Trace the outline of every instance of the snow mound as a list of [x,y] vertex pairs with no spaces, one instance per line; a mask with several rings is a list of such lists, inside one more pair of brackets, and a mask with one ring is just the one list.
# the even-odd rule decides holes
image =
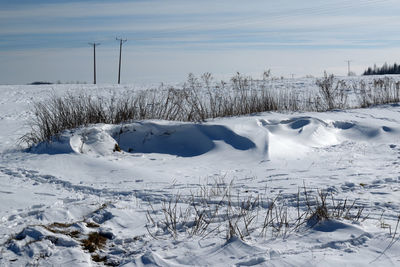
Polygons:
[[[62,96],[71,85],[54,87],[6,86],[1,87],[0,184],[0,266],[144,266],[376,266],[399,266],[400,245],[397,227],[400,204],[398,200],[400,189],[400,105],[386,105],[365,109],[339,110],[321,113],[265,113],[248,116],[215,119],[200,123],[167,122],[154,120],[113,125],[98,124],[66,131],[48,143],[42,143],[27,151],[15,148],[18,138],[30,131],[31,103],[45,100],[53,92]],[[262,225],[274,199],[285,208],[275,212],[294,220],[299,214],[307,211],[306,191],[330,193],[326,204],[341,207],[354,205],[347,218],[352,218],[362,211],[359,222],[331,220],[301,225],[293,231],[283,229],[276,233],[273,225],[269,232],[262,232]],[[226,239],[229,229],[228,219],[236,220],[236,216],[225,216],[223,199],[228,200],[227,192],[232,194],[232,211],[245,211],[242,200],[260,202],[250,212],[246,220],[251,220],[248,237]],[[201,216],[215,212],[210,207],[220,204],[221,216],[214,216],[205,234],[191,235],[197,212],[184,212],[193,199]],[[175,236],[170,230],[165,231],[165,212],[169,203],[178,216],[184,216],[183,223],[178,223]],[[108,97],[121,91],[122,87],[85,86],[79,87],[88,94]],[[103,240],[93,253],[86,249],[90,236]],[[296,90],[308,90],[312,85],[291,79]],[[238,232],[247,223],[239,217]],[[70,93],[79,93],[74,88]]]
[[259,125],[267,130],[269,138],[269,153],[270,157],[294,157],[303,156],[312,148],[319,147],[323,147],[339,143],[336,132],[325,122],[317,118],[309,117],[293,117],[288,119],[278,120],[269,120],[259,119]]
[[255,144],[249,139],[237,134],[225,126],[219,125],[195,124],[181,124],[169,125],[147,122],[145,123],[139,123],[131,124],[121,128],[119,133],[113,135],[117,140],[122,150],[130,152],[167,154],[185,157],[190,157],[202,155],[212,150],[216,147],[215,141],[222,141],[230,146],[234,149],[243,151],[255,148]]
[[175,264],[172,263],[167,260],[161,258],[157,253],[153,252],[147,252],[138,259],[130,263],[122,265],[127,267],[130,266],[178,266],[183,266],[185,265]]
[[101,124],[64,132],[58,137],[54,137],[51,142],[43,142],[32,148],[30,152],[41,154],[64,154],[73,153],[86,154],[101,155],[103,156],[111,153],[116,142],[108,132],[107,129],[113,128],[111,126]]
[[399,128],[382,125],[369,125],[354,121],[338,121],[307,116],[294,116],[279,120],[262,117],[255,120],[246,120],[243,124],[237,125],[234,120],[226,121],[225,125],[219,125],[211,122],[201,123],[187,123],[160,121],[135,122],[121,125],[108,125],[100,124],[65,132],[58,138],[49,143],[41,143],[30,150],[35,153],[57,154],[74,153],[101,156],[110,155],[118,149],[128,153],[165,154],[181,157],[195,157],[214,151],[221,153],[251,151],[260,153],[253,153],[269,159],[273,158],[302,157],[313,149],[336,145],[348,140],[366,141],[381,140],[390,135],[398,136],[400,132]]
[[77,153],[99,155],[107,155],[114,152],[116,143],[124,152],[145,153],[153,153],[166,154],[184,157],[192,157],[204,154],[216,148],[216,142],[220,141],[229,145],[232,149],[244,151],[257,147],[250,139],[237,134],[225,126],[189,123],[173,123],[160,122],[156,123],[150,122],[140,122],[123,125],[101,125],[82,128],[72,131],[65,132],[58,138],[49,143],[47,142],[42,143],[30,150],[35,153],[57,154],[68,153]]
[[354,140],[362,140],[366,141],[375,139],[376,141],[385,137],[384,135],[391,134],[389,135],[395,134],[399,134],[400,132],[399,128],[390,127],[383,125],[382,126],[378,125],[367,125],[362,123],[356,122],[338,121],[332,122],[332,126],[340,131],[343,138]]

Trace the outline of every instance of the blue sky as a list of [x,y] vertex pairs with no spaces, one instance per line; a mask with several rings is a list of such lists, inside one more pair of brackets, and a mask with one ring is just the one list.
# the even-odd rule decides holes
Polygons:
[[243,1],[233,0],[167,0],[108,1],[88,0],[82,1],[42,0],[0,0],[0,84],[19,84],[38,80],[57,81],[92,81],[92,51],[88,43],[93,41],[101,43],[97,50],[98,83],[115,83],[117,78],[118,50],[116,36],[129,39],[123,48],[122,83],[170,82],[183,81],[189,72],[197,74],[211,72],[218,78],[226,78],[237,71],[259,77],[265,69],[271,69],[273,76],[288,76],[321,75],[324,70],[339,75],[344,75],[348,69],[345,60],[352,60],[352,69],[359,74],[367,67],[374,64],[400,62],[400,6],[396,0],[364,0],[356,1],[334,0],[329,1],[317,0],[284,0],[280,1],[262,0]]

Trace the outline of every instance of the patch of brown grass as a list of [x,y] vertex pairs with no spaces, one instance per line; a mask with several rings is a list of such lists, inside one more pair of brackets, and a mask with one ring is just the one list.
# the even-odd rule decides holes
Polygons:
[[101,256],[97,254],[95,254],[91,256],[93,261],[98,262],[104,262],[102,263],[106,262],[107,258],[106,256]]
[[97,228],[101,226],[97,224],[92,222],[87,222],[86,225],[87,227],[92,228]]
[[88,236],[88,238],[81,241],[82,246],[87,250],[90,252],[93,252],[97,250],[97,249],[101,249],[105,246],[107,239],[107,238],[97,232],[91,232]]

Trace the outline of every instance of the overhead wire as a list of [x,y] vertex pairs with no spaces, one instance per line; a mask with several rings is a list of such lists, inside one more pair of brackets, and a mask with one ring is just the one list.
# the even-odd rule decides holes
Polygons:
[[[389,0],[363,0],[358,2],[341,0],[340,3],[325,2],[321,5],[317,6],[307,6],[299,8],[288,9],[288,12],[282,12],[283,10],[272,11],[263,13],[266,18],[257,18],[255,19],[253,15],[248,16],[244,18],[229,20],[231,21],[216,23],[214,22],[212,26],[204,26],[204,23],[197,23],[185,26],[177,27],[171,29],[157,30],[151,34],[154,36],[142,37],[134,37],[132,36],[128,39],[135,41],[147,41],[167,38],[174,34],[184,34],[187,39],[188,36],[195,36],[197,31],[204,31],[202,32],[210,31],[233,30],[237,28],[242,28],[243,26],[258,25],[262,25],[267,23],[271,25],[279,23],[286,22],[290,19],[301,17],[310,16],[337,15],[355,8],[360,9],[387,2],[392,2]],[[238,35],[229,35],[233,37]],[[228,37],[225,33],[224,37]]]

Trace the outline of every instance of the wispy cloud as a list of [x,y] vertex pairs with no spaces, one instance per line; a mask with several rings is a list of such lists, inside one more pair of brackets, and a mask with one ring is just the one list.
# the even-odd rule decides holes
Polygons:
[[84,51],[88,50],[87,41],[101,41],[101,52],[115,47],[115,35],[130,39],[125,46],[141,53],[159,54],[170,53],[177,56],[183,53],[229,53],[235,55],[252,51],[261,55],[264,50],[272,50],[277,54],[286,54],[291,50],[302,51],[307,54],[317,51],[348,50],[362,49],[366,50],[373,49],[377,51],[400,47],[400,22],[398,18],[400,7],[396,0],[361,0],[357,1],[339,0],[326,1],[314,0],[303,1],[293,0],[274,1],[270,0],[254,0],[245,2],[241,0],[205,0],[201,1],[183,0],[137,0],[133,1],[121,0],[112,1],[98,0],[69,1],[65,0],[22,0],[18,1],[5,0],[0,13],[0,55],[10,58],[17,52],[58,49],[58,51],[80,48]]
[[244,4],[240,1],[191,1],[177,0],[165,2],[160,0],[151,0],[147,1],[126,1],[100,2],[79,2],[55,4],[41,4],[24,6],[9,10],[0,11],[0,22],[3,26],[0,30],[0,36],[7,37],[14,36],[25,36],[34,41],[34,35],[39,38],[48,38],[56,47],[58,43],[53,41],[65,33],[69,40],[71,34],[89,39],[99,38],[102,33],[105,37],[114,34],[124,34],[132,40],[171,40],[171,44],[180,40],[203,40],[211,43],[233,41],[241,42],[240,38],[256,38],[254,41],[281,42],[287,39],[296,39],[305,45],[301,40],[307,39],[308,44],[313,37],[316,43],[323,44],[325,39],[337,38],[343,40],[349,36],[349,45],[354,45],[354,38],[346,33],[366,34],[381,34],[383,26],[388,34],[382,38],[391,39],[393,32],[397,31],[400,23],[395,15],[382,15],[382,12],[372,12],[378,4],[384,10],[392,1],[376,1],[368,0],[353,2],[337,0],[322,4],[318,1],[313,0],[302,3],[291,0],[278,3],[274,1],[262,1],[258,0]]

